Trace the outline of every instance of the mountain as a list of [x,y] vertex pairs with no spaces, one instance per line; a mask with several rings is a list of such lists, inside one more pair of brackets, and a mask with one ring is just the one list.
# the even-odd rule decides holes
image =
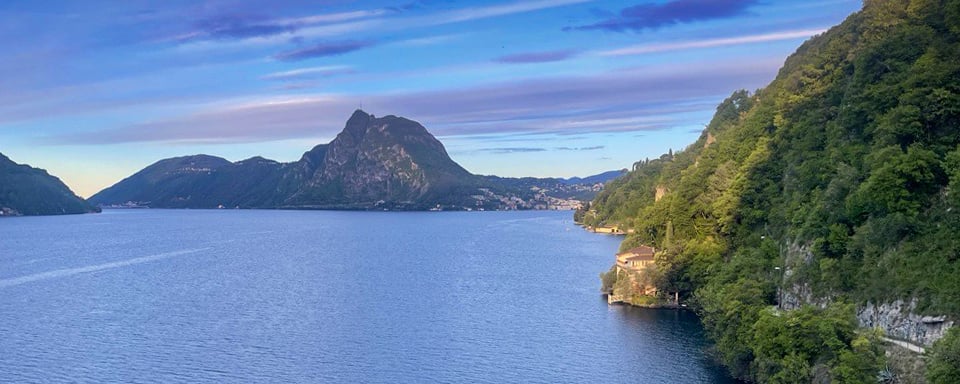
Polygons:
[[347,121],[344,128],[330,143],[318,145],[304,153],[297,162],[281,163],[257,157],[233,163],[218,157],[203,155],[188,156],[161,160],[91,197],[89,201],[104,206],[143,206],[169,208],[212,208],[221,207],[304,209],[389,209],[398,210],[451,209],[515,209],[570,205],[559,201],[596,193],[593,189],[577,184],[571,185],[558,179],[515,179],[473,175],[451,159],[442,144],[417,122],[397,116],[376,117],[358,109]]
[[138,205],[173,208],[214,208],[220,205],[250,207],[273,206],[279,203],[283,175],[293,166],[257,157],[233,163],[223,158],[205,155],[194,155],[161,160],[91,197],[89,201],[94,204],[107,205],[132,202]]
[[380,202],[410,206],[422,205],[424,201],[431,205],[468,205],[472,203],[463,199],[463,191],[459,189],[474,187],[476,178],[452,160],[441,143],[418,123],[401,117],[389,116],[378,118],[358,110],[351,116],[342,132],[327,145],[316,147],[305,155],[293,177],[302,182],[296,192],[284,201],[282,205],[291,207],[368,206]]
[[[699,312],[718,357],[735,376],[754,382],[877,382],[878,378],[920,374],[893,358],[885,365],[882,345],[876,332],[929,348],[927,379],[934,383],[960,382],[960,369],[955,359],[960,346],[960,330],[951,327],[960,317],[960,144],[960,0],[871,0],[840,24],[806,42],[788,58],[771,84],[753,94],[739,90],[722,102],[700,138],[682,152],[635,164],[634,170],[609,184],[580,216],[587,225],[615,225],[632,230],[622,243],[622,250],[644,244],[657,248],[656,269],[636,274],[636,281],[653,281],[663,294],[676,292]],[[618,294],[635,295],[614,273],[603,280]]]
[[16,163],[0,153],[0,216],[19,215],[42,215],[73,214],[95,212],[99,210],[76,195],[56,177],[50,175],[45,171]]
[[582,177],[573,177],[561,180],[563,183],[571,185],[578,184],[589,184],[606,183],[620,177],[628,172],[625,168],[620,170],[608,171],[602,173],[581,178]]

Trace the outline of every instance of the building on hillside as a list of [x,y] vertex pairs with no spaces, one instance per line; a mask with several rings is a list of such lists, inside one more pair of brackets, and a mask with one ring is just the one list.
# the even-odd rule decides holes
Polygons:
[[641,270],[646,267],[654,265],[655,261],[654,257],[655,253],[655,248],[648,246],[639,246],[617,254],[616,257],[618,266],[628,270]]
[[596,227],[588,227],[587,229],[595,233],[604,233],[608,234],[621,235],[625,234],[625,232],[617,226],[600,226]]

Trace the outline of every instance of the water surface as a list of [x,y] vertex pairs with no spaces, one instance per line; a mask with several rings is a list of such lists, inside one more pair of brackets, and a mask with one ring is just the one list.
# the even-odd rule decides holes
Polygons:
[[49,381],[123,382],[297,382],[550,383],[573,382],[718,383],[730,382],[704,355],[705,340],[695,317],[686,312],[608,306],[598,291],[598,274],[609,267],[620,238],[587,233],[570,223],[571,212],[397,213],[228,210],[109,210],[97,215],[9,218],[0,220],[0,382]]

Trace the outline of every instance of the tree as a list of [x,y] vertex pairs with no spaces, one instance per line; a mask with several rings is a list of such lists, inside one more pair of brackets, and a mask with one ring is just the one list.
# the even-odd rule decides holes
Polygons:
[[955,327],[950,329],[944,337],[935,343],[927,353],[928,358],[927,371],[927,380],[932,384],[949,384],[960,383],[960,328]]

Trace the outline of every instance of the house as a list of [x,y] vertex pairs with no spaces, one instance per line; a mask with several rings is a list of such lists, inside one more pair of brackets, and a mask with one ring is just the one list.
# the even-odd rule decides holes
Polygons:
[[654,265],[655,261],[654,255],[655,253],[655,248],[648,246],[639,246],[618,254],[616,255],[617,265],[622,268],[630,270],[640,270],[650,265]]
[[608,234],[621,235],[626,233],[617,226],[599,226],[597,227],[588,227],[588,229],[595,233],[604,233]]

